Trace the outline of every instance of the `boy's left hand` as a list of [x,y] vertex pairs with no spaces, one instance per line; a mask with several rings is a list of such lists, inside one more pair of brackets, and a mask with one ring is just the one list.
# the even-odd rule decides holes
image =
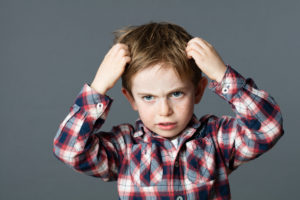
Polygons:
[[191,39],[187,44],[186,50],[187,56],[190,60],[192,57],[195,61],[197,65],[201,70],[202,72],[206,74],[209,78],[218,82],[221,82],[227,68],[222,59],[214,48],[213,46],[203,39],[198,37],[194,37],[196,38]]

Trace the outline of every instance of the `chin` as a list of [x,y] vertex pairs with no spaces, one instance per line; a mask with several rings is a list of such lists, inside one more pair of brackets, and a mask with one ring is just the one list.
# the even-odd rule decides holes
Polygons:
[[162,136],[165,137],[167,139],[171,140],[179,136],[181,134],[179,133],[170,135],[166,136]]

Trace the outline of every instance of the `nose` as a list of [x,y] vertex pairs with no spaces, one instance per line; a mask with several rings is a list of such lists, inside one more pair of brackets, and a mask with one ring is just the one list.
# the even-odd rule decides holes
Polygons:
[[173,112],[172,106],[171,106],[169,101],[168,103],[168,99],[162,99],[160,103],[159,110],[159,114],[162,116],[168,116],[172,114]]

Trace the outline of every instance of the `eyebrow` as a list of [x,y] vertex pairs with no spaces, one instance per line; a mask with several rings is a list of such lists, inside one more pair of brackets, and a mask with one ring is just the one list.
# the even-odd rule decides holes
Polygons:
[[[178,91],[182,91],[187,89],[189,87],[185,86],[184,87],[180,87],[172,89],[173,90],[168,91],[168,94]],[[138,92],[137,95],[142,96],[148,96],[146,95],[156,96],[153,94],[151,94],[151,92]]]

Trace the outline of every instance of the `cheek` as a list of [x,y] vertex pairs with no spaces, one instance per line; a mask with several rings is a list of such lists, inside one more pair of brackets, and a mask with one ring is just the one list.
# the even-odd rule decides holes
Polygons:
[[144,104],[138,104],[138,111],[139,115],[142,120],[148,121],[149,117],[151,119],[153,115],[154,111],[154,109],[152,109],[148,104],[148,106]]
[[186,103],[179,106],[178,105],[177,115],[183,124],[186,125],[190,120],[194,112],[194,104],[189,101],[187,102]]
[[191,113],[189,112],[193,111],[194,105],[193,101],[189,100],[191,99],[186,99],[186,100],[181,102],[176,105],[176,109],[178,112],[185,113]]

